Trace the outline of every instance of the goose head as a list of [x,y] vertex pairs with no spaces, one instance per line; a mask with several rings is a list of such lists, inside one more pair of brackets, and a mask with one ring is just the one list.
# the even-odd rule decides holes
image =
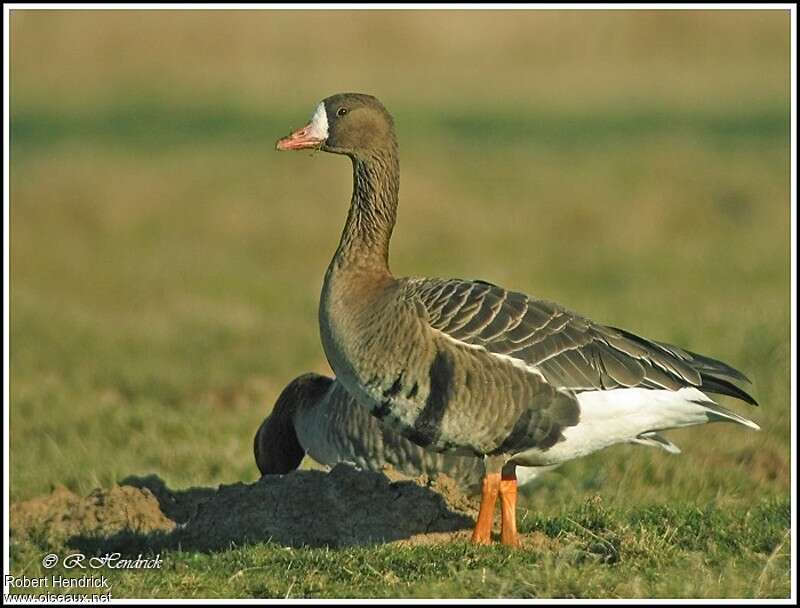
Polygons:
[[275,148],[280,151],[310,149],[318,149],[328,152],[347,155],[353,158],[368,158],[388,149],[393,149],[396,145],[393,119],[378,99],[371,95],[356,93],[341,93],[326,98],[318,104],[309,123],[285,137],[278,140]]
[[257,465],[262,475],[286,474],[296,469],[302,461],[306,452],[298,439],[294,424],[294,416],[298,410],[312,406],[319,401],[329,388],[333,379],[317,374],[309,373],[297,377],[283,389],[276,402],[271,413],[260,426],[254,438],[254,454]]

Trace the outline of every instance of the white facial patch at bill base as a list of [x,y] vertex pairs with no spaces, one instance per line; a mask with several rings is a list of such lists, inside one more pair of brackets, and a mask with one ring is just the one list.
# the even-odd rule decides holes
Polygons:
[[309,131],[308,135],[315,139],[324,140],[328,138],[328,125],[327,114],[324,102],[320,102],[315,111],[309,124]]

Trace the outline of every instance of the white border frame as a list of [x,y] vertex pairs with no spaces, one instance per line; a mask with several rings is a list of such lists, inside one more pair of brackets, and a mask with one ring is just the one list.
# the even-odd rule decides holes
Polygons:
[[[3,474],[3,575],[8,574],[10,563],[9,497],[9,412],[10,408],[9,295],[10,276],[9,213],[10,114],[9,110],[10,40],[10,13],[14,10],[97,10],[120,9],[155,10],[220,10],[272,10],[276,9],[309,10],[321,9],[382,10],[402,9],[413,10],[449,9],[488,10],[519,9],[532,10],[555,9],[654,10],[665,9],[688,10],[788,10],[791,15],[791,202],[791,391],[791,452],[791,566],[792,572],[791,597],[787,599],[673,600],[615,599],[567,600],[553,599],[531,600],[502,599],[506,604],[651,604],[656,605],[689,604],[795,604],[797,599],[797,488],[796,483],[797,377],[797,189],[796,42],[796,5],[783,3],[711,4],[644,3],[612,4],[558,3],[538,4],[480,3],[472,4],[372,3],[302,4],[282,3],[266,4],[216,3],[192,5],[167,3],[153,4],[119,3],[115,4],[59,3],[28,4],[12,3],[3,5],[4,73],[3,124],[4,128],[3,235],[3,451],[4,455]],[[273,603],[286,604],[358,604],[393,603],[478,604],[493,603],[498,600],[336,600],[301,599],[297,600],[233,599],[223,600],[151,599],[112,599],[112,604],[192,604],[196,603],[215,604]],[[4,595],[10,591],[3,580]]]

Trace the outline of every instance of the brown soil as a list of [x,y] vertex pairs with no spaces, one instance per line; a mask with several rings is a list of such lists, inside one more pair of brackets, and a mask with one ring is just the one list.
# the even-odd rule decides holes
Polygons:
[[121,551],[127,553],[173,547],[211,551],[249,543],[271,541],[286,546],[337,547],[373,544],[403,540],[423,543],[448,537],[461,538],[458,532],[472,527],[475,513],[473,500],[460,493],[456,484],[445,478],[408,480],[391,473],[392,480],[385,473],[362,472],[345,465],[338,465],[328,473],[320,471],[298,471],[282,476],[268,476],[253,484],[222,485],[218,489],[196,488],[180,491],[170,490],[158,476],[130,477],[108,490],[100,489],[83,498],[60,486],[49,495],[12,505],[9,517],[14,541],[26,539],[54,546],[64,544],[91,551]]
[[156,498],[149,490],[122,485],[107,490],[97,489],[86,497],[80,497],[62,486],[56,487],[49,495],[14,504],[10,508],[10,524],[13,538],[43,541],[50,545],[58,545],[70,538],[79,535],[110,536],[125,530],[140,534],[148,534],[154,532],[171,532],[175,527],[175,522],[164,515]]

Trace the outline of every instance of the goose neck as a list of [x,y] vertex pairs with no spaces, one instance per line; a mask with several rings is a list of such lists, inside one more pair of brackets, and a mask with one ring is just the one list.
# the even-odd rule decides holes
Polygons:
[[365,158],[353,157],[353,192],[349,211],[339,246],[333,261],[333,266],[388,272],[388,252],[390,239],[395,223],[399,189],[399,164],[396,150],[390,149],[380,153],[376,153]]

